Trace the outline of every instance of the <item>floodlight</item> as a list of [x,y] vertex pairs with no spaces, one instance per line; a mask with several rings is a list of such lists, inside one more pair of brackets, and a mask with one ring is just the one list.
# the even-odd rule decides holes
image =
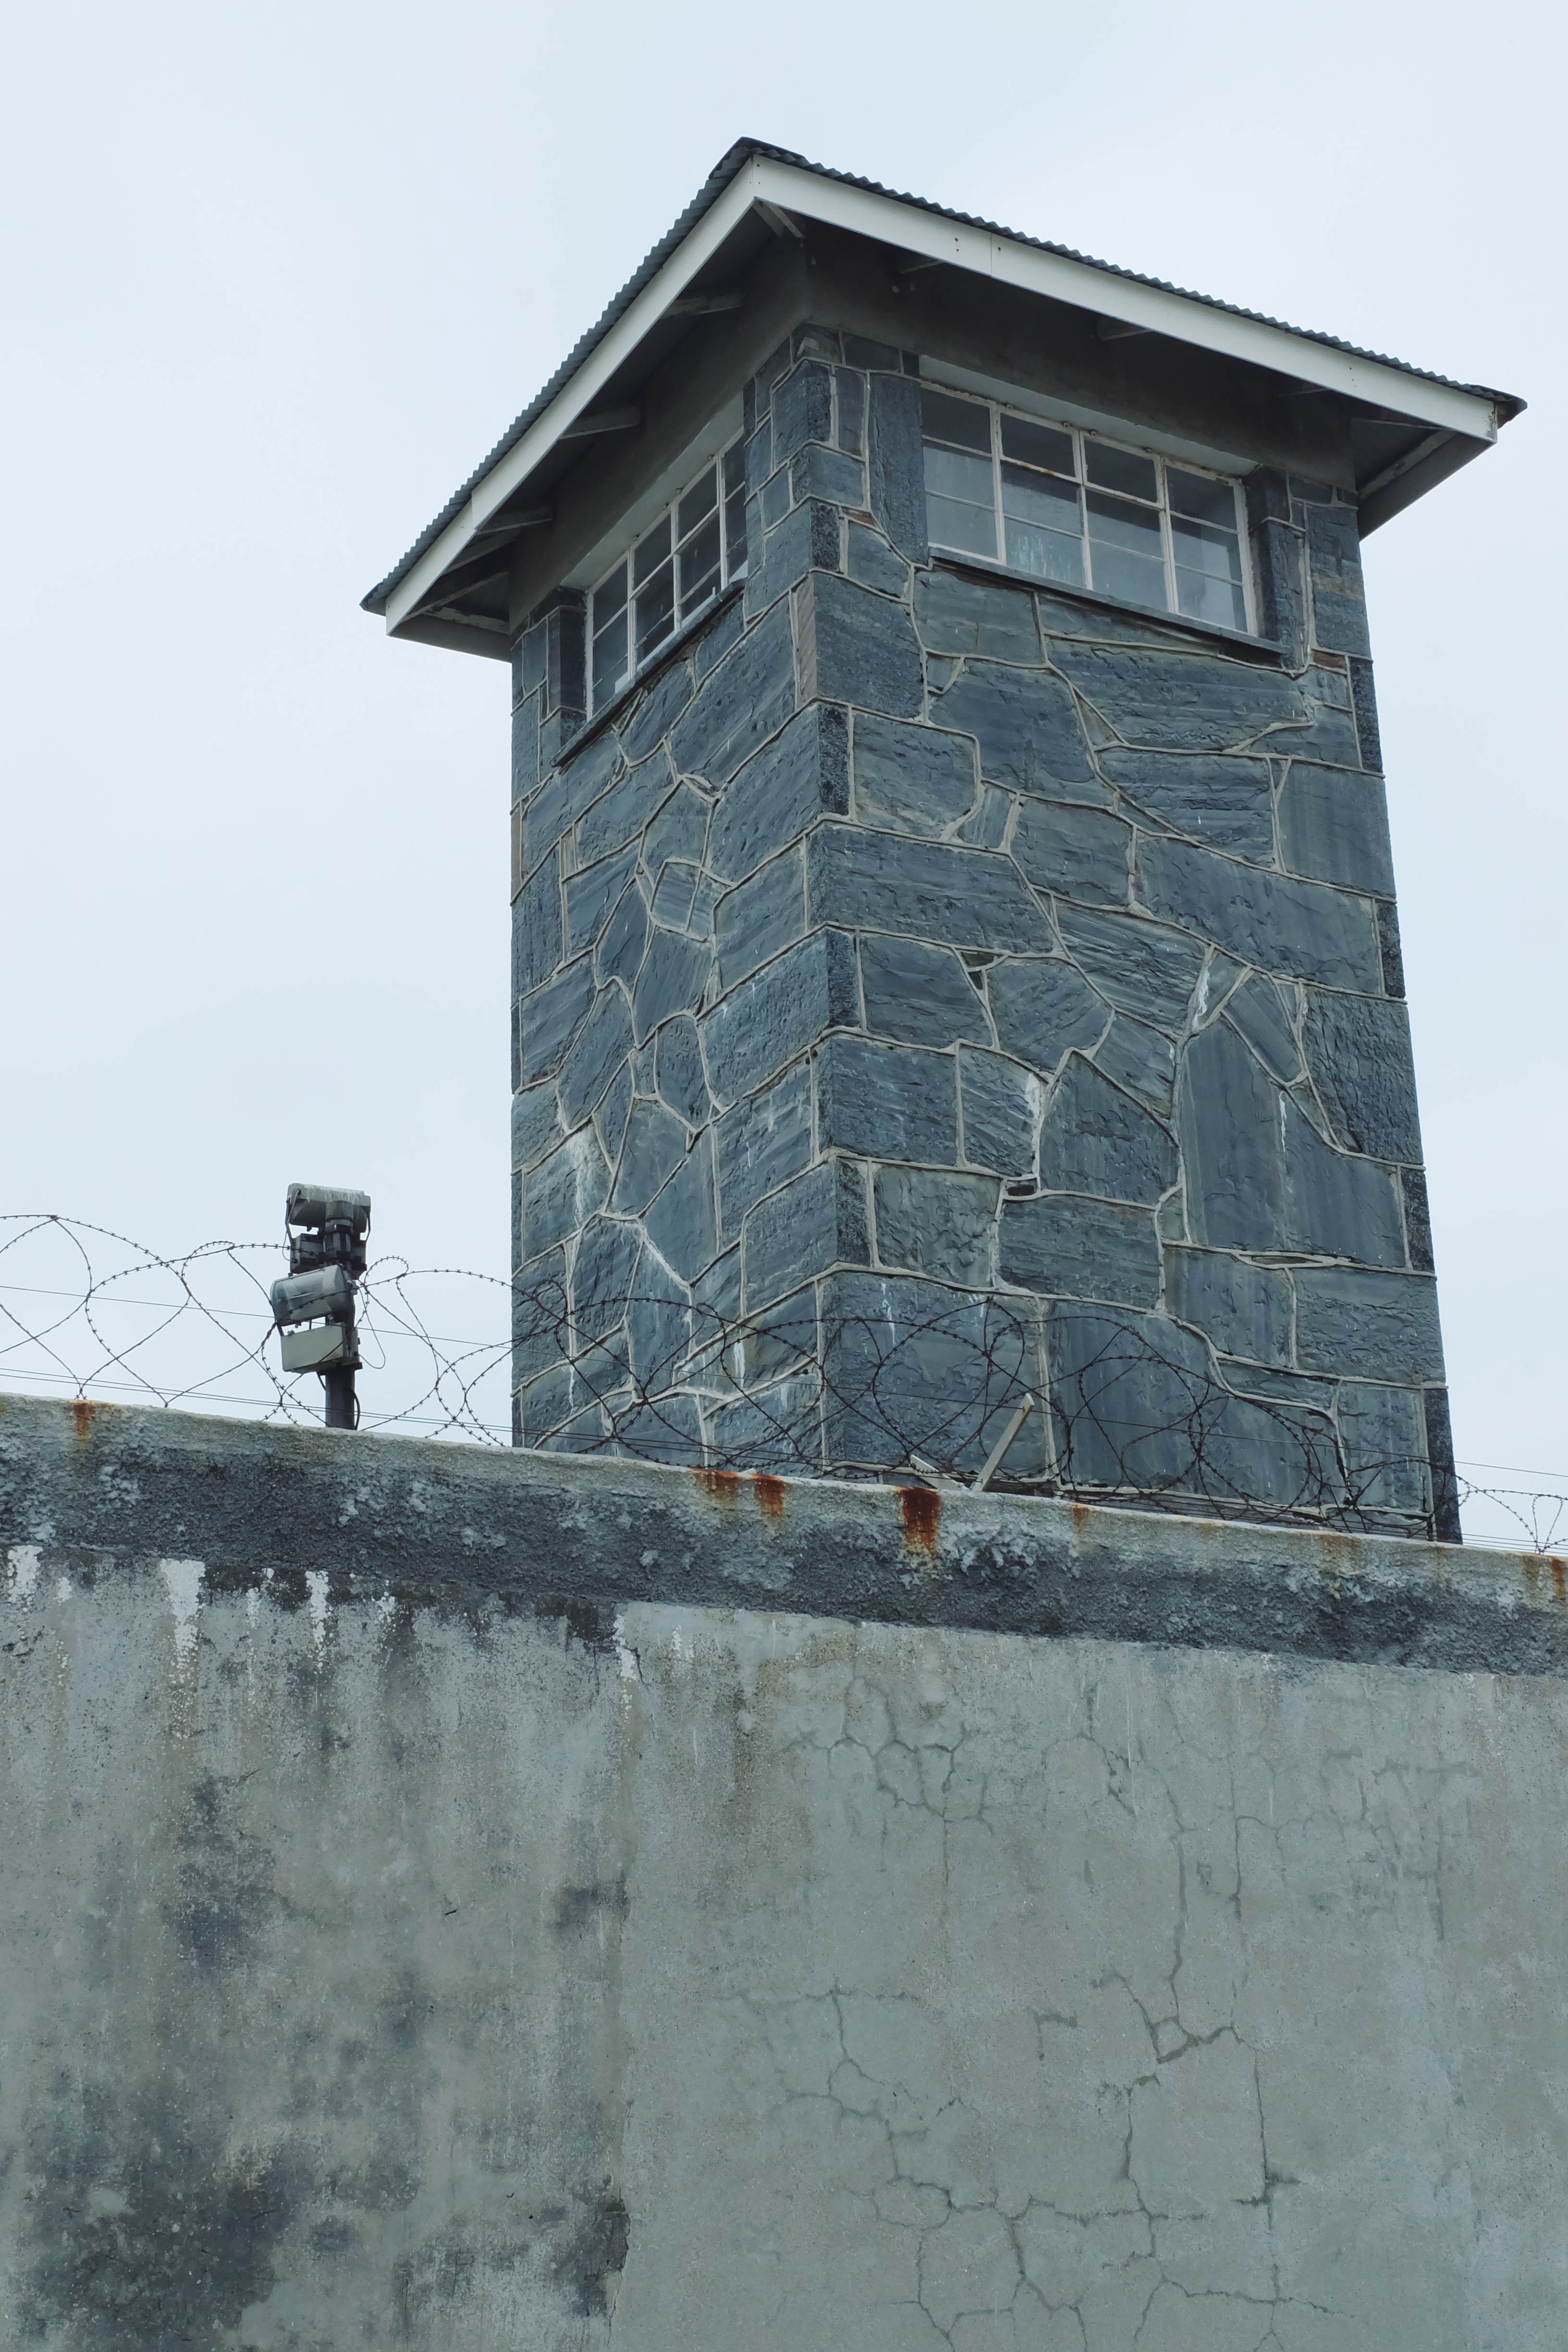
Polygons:
[[286,1231],[289,1250],[289,1275],[272,1286],[271,1301],[276,1323],[283,1329],[281,1350],[284,1371],[318,1370],[325,1389],[325,1419],[328,1428],[353,1429],[359,1417],[353,1379],[360,1363],[354,1313],[357,1280],[367,1272],[371,1204],[368,1193],[346,1188],[295,1182],[286,1194]]

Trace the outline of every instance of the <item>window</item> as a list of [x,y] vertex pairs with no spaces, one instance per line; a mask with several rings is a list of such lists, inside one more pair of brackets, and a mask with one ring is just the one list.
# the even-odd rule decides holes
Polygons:
[[977,556],[1065,586],[1084,588],[1247,631],[1249,627],[1239,486],[1235,480],[1110,442],[1079,428],[1045,424],[993,404],[925,387],[922,394],[929,537],[936,547]]
[[702,471],[595,587],[590,599],[590,712],[603,707],[659,648],[727,584],[745,572],[744,460],[739,438]]

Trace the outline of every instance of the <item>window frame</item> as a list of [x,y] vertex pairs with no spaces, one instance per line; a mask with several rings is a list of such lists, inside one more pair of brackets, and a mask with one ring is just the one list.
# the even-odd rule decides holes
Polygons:
[[[679,635],[712,607],[723,593],[746,577],[744,457],[735,490],[726,488],[726,465],[733,454],[743,451],[744,433],[734,435],[689,477],[595,581],[586,595],[584,683],[585,718],[592,719],[621,696],[648,667],[659,659]],[[711,514],[719,523],[718,572],[713,584],[698,602],[687,604],[679,593],[678,570],[682,549],[697,540]],[[626,661],[613,683],[599,691],[596,685],[597,618],[600,596],[619,586]],[[671,602],[669,625],[645,654],[637,656],[633,631],[637,597],[668,564],[670,568]],[[684,540],[679,535],[679,509],[708,477],[715,481],[716,505],[706,510]],[[637,556],[662,530],[668,550],[639,584],[635,574]],[[730,507],[738,495],[740,519],[739,554],[731,544]]]
[[[988,416],[993,496],[992,511],[998,554],[988,556],[929,536],[933,553],[1006,572],[1013,578],[1028,580],[1044,592],[1092,595],[1155,614],[1162,610],[1094,584],[1088,497],[1099,488],[1087,472],[1086,445],[1097,445],[1149,461],[1156,467],[1156,500],[1138,502],[1158,512],[1167,604],[1163,615],[1174,624],[1230,629],[1231,634],[1258,637],[1258,601],[1243,479],[1237,476],[1051,415],[923,375],[921,388],[984,411]],[[1036,574],[1008,562],[1003,483],[1002,418],[1006,415],[1071,436],[1073,444],[1079,513],[1079,542],[1083,559],[1084,580],[1076,583]],[[1177,600],[1177,575],[1167,471],[1167,467],[1230,487],[1234,497],[1245,621],[1243,628],[1183,611]],[[927,440],[922,414],[922,487]]]

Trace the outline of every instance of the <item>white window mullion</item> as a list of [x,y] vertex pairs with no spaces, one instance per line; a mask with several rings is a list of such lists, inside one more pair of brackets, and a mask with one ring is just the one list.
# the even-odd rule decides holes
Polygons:
[[1179,613],[1173,545],[1167,478],[1166,461],[1162,457],[1157,460],[1157,484],[1168,610],[1173,615]]

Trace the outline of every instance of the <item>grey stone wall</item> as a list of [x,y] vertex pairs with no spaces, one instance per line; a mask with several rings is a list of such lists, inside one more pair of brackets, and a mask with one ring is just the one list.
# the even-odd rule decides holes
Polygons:
[[[295,2352],[369,2343],[426,2352],[1556,2352],[1568,2286],[1568,2036],[1554,1961],[1568,1929],[1568,1882],[1552,1792],[1568,1769],[1568,1622],[1561,1563],[1004,1498],[952,1498],[932,1524],[884,1487],[717,1481],[642,1463],[500,1453],[0,1399],[0,2340],[48,2352]],[[863,1618],[802,1608],[844,1560],[858,1561]],[[1055,1610],[1059,1635],[977,1628],[996,1605]],[[1105,1637],[1121,1609],[1144,1638]]]
[[943,1468],[975,1468],[1025,1390],[1050,1394],[1009,1455],[1008,1473],[1079,1494],[1154,1494],[1215,1509],[1457,1535],[1446,1393],[1353,505],[1328,487],[1257,472],[1248,487],[1265,639],[1258,643],[932,561],[925,538],[917,359],[836,331],[805,327],[746,389],[749,579],[621,703],[583,726],[581,614],[565,595],[519,636],[514,665],[514,1202],[519,1286],[516,1431],[522,1443],[768,1467],[876,1469],[921,1451]]

